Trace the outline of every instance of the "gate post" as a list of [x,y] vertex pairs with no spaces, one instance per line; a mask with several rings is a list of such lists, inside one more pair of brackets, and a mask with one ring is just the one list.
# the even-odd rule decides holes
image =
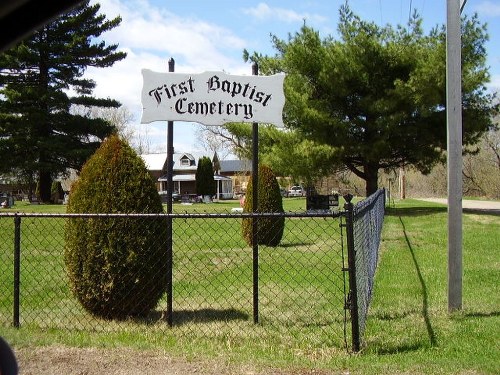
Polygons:
[[14,221],[14,284],[13,307],[13,326],[19,329],[20,325],[20,240],[21,218],[18,214],[15,214]]
[[349,294],[347,304],[350,311],[352,332],[352,350],[357,353],[360,349],[360,341],[359,326],[358,305],[356,275],[356,266],[355,257],[356,255],[354,243],[354,206],[351,201],[353,197],[350,193],[344,196],[346,202],[345,206],[346,212],[346,235],[347,239],[348,261],[349,285]]

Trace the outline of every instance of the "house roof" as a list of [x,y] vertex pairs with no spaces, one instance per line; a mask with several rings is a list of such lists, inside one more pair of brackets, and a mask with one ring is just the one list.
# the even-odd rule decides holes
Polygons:
[[249,160],[221,160],[220,163],[220,173],[237,172],[251,172],[252,170],[252,162]]
[[[196,181],[196,175],[194,174],[178,174],[172,176],[172,181],[176,182],[179,181],[183,182],[188,181]],[[229,181],[232,179],[231,178],[223,176],[218,175],[214,175],[214,180],[217,181]],[[168,181],[167,175],[164,175],[159,178],[158,177],[158,181]]]
[[152,170],[162,170],[166,161],[167,157],[167,153],[159,153],[155,154],[141,154],[140,157],[142,158],[145,163],[147,169],[151,171]]
[[[174,153],[173,156],[174,163],[173,168],[174,171],[195,171],[197,168],[197,164],[199,159],[204,156],[202,153]],[[147,169],[151,171],[159,171],[163,170],[167,160],[167,153],[156,153],[152,154],[141,154],[140,156],[144,161]],[[190,162],[187,164],[180,161],[184,159]]]
[[[174,163],[173,169],[174,173],[191,172],[196,171],[198,160],[204,156],[202,153],[174,153],[173,157]],[[239,172],[252,172],[252,162],[249,160],[219,160],[220,168],[220,173]],[[139,156],[144,160],[147,170],[154,171],[159,171],[163,170],[165,165],[166,165],[167,153],[157,153],[155,154],[143,154]],[[183,160],[188,160],[188,163],[181,161]]]
[[[196,178],[195,174],[183,174],[179,175],[174,175],[172,179],[174,181],[195,181],[196,179]],[[167,176],[164,176],[158,179],[160,181],[167,181]]]

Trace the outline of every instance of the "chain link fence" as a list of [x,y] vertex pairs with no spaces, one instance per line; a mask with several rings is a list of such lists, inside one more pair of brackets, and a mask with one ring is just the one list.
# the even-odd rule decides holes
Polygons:
[[[254,335],[254,260],[252,248],[243,239],[241,225],[243,214],[97,215],[0,214],[0,230],[3,239],[0,245],[0,324],[74,330],[79,329],[89,330],[156,329],[168,331],[174,334],[207,335]],[[306,336],[320,344],[342,345],[344,314],[344,284],[342,239],[337,214],[291,214],[285,214],[285,231],[280,245],[276,247],[259,246],[258,261],[258,306],[259,330],[267,335],[285,336],[301,340]],[[65,262],[65,233],[69,220],[106,221],[109,228],[120,225],[125,231],[142,232],[147,233],[154,239],[165,239],[165,233],[154,232],[166,229],[152,224],[159,219],[172,219],[172,313],[171,326],[166,318],[168,307],[168,295],[164,295],[153,309],[139,318],[107,320],[84,308],[73,291]],[[107,272],[94,270],[96,280],[103,289],[114,280],[105,280]],[[129,275],[133,281],[145,276],[152,280],[164,280],[165,274],[144,274]],[[124,307],[130,302],[125,290],[121,291]],[[149,262],[168,262],[164,256]],[[146,300],[151,290],[145,288],[142,292]],[[150,267],[157,270],[168,272],[165,267]],[[102,238],[110,237],[109,233],[102,232]],[[167,253],[168,243],[155,244],[164,246]]]
[[[342,221],[347,211],[284,213],[285,227],[282,240],[277,247],[258,245],[258,252],[246,243],[242,234],[242,219],[250,217],[257,220],[267,214],[212,214],[204,213],[157,215],[127,214],[0,214],[0,324],[47,329],[142,332],[150,330],[172,336],[253,338],[273,342],[298,343],[313,347],[332,346],[340,347],[347,346],[350,301],[347,258],[344,254],[345,235]],[[120,239],[109,234],[114,226],[139,238],[133,249],[122,249],[129,257],[147,250],[147,246],[164,246],[167,256],[145,257],[153,266],[134,269],[130,275],[131,282],[118,289],[118,304],[133,309],[131,300],[141,298],[138,303],[146,305],[156,282],[167,287],[153,308],[141,314],[120,319],[108,319],[93,312],[89,303],[83,303],[70,280],[65,253],[68,225],[73,220],[104,221],[110,232],[102,231],[101,236],[105,241],[98,246]],[[365,316],[373,284],[380,229],[370,229],[355,242],[360,248],[370,243],[370,249],[358,250],[357,269],[360,316]],[[366,209],[356,208],[353,215],[358,221],[381,227],[383,216],[366,213],[373,208],[381,209],[376,198],[374,203],[363,204]],[[107,278],[106,270],[94,269],[94,278],[102,289],[111,288],[114,280]],[[171,246],[163,240],[170,235],[162,232],[170,225],[157,225],[158,220],[171,225]],[[141,287],[139,297],[132,297],[133,289]],[[135,233],[147,233],[148,241]],[[105,263],[118,265],[127,259],[122,257],[119,262]],[[95,236],[88,236],[88,242],[96,242]],[[104,297],[104,305],[114,297]],[[354,233],[362,224],[355,223]]]
[[352,338],[352,347],[354,351],[358,351],[364,334],[369,307],[372,297],[375,273],[377,264],[385,210],[385,190],[381,189],[366,199],[354,205],[348,200],[346,207],[346,228],[348,253],[349,283],[348,306],[351,312]]

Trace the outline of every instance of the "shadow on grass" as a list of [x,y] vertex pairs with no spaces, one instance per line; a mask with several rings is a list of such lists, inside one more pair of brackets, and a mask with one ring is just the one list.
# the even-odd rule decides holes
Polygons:
[[173,325],[176,326],[182,325],[190,323],[205,323],[219,321],[248,320],[249,316],[248,314],[238,310],[234,309],[223,309],[221,310],[217,309],[203,308],[205,309],[193,310],[181,310],[173,312]]
[[463,208],[463,212],[465,213],[472,214],[481,215],[485,215],[500,216],[500,210],[494,209],[477,209],[467,208]]
[[375,318],[382,321],[386,321],[401,320],[417,313],[419,311],[411,309],[413,310],[410,310],[398,313],[382,312],[381,312],[374,314]]
[[[173,311],[173,325],[178,326],[189,323],[206,323],[219,321],[226,322],[237,320],[249,320],[250,318],[248,314],[234,309],[219,309],[203,308],[198,310],[183,310]],[[124,321],[132,322],[136,324],[149,325],[154,325],[162,322],[167,323],[166,311],[162,310],[154,310],[143,316],[131,316],[116,320],[117,322]]]
[[[249,320],[249,314],[233,309],[217,309],[203,308],[205,309],[193,310],[183,310],[173,311],[173,315],[172,318],[174,327],[190,323],[205,323],[218,321]],[[138,318],[134,318],[134,322],[148,325],[151,324],[155,324],[161,321],[166,321],[165,311],[156,310],[149,313],[146,317]]]
[[[389,212],[394,216],[399,216],[404,236],[414,264],[417,275],[422,291],[422,307],[419,313],[424,317],[425,326],[429,339],[430,346],[434,347],[438,345],[437,339],[429,317],[429,298],[427,290],[427,286],[421,272],[417,259],[406,230],[402,217],[425,215],[446,211],[446,206],[444,209],[440,207],[433,207],[413,208],[405,209],[390,209]],[[411,352],[419,350],[426,346],[426,343],[418,338],[414,342],[387,347],[385,343],[383,348],[373,349],[377,354],[382,355],[400,353]],[[378,314],[376,318],[383,320],[395,320],[402,319],[417,312],[416,310],[410,310],[405,312],[397,314]]]
[[483,318],[496,317],[500,316],[500,311],[495,311],[491,312],[474,312],[466,313],[465,312],[464,317],[469,318]]
[[426,285],[423,277],[415,254],[408,236],[406,230],[404,223],[400,216],[400,220],[403,230],[404,236],[412,257],[420,284],[422,289],[422,308],[421,312],[424,319],[430,342],[431,347],[437,346],[437,341],[436,336],[431,324],[428,311],[428,294]]
[[404,207],[400,208],[386,208],[385,215],[390,216],[407,217],[411,217],[428,215],[432,215],[438,213],[442,213],[447,212],[447,207]]
[[309,242],[301,241],[303,242],[298,242],[282,243],[277,247],[280,248],[297,248],[301,247],[310,246],[314,244],[313,242]]
[[[386,207],[385,215],[389,216],[406,217],[415,217],[435,214],[438,213],[447,213],[447,207],[445,206],[443,207],[406,207],[394,208]],[[463,213],[481,215],[500,216],[500,210],[496,209],[490,209],[468,208],[462,208]]]
[[420,350],[423,346],[424,344],[423,343],[415,342],[416,343],[399,345],[395,347],[390,347],[378,349],[374,352],[379,355],[390,355],[398,353],[402,353],[413,352]]

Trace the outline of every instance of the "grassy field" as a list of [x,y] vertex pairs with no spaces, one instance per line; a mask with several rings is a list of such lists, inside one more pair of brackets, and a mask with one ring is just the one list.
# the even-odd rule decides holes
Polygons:
[[[142,334],[133,329],[105,332],[94,332],[87,330],[66,331],[55,329],[43,330],[24,327],[18,330],[5,326],[1,327],[1,334],[17,347],[28,347],[54,344],[82,347],[128,347],[139,351],[148,349],[161,350],[184,359],[205,358],[238,364],[251,363],[266,367],[278,368],[293,373],[309,373],[312,369],[325,372],[363,374],[500,374],[500,317],[500,297],[498,286],[500,271],[500,217],[486,214],[464,214],[463,260],[464,268],[463,293],[464,310],[450,314],[447,310],[447,214],[444,206],[416,201],[396,201],[395,207],[387,210],[382,238],[381,251],[374,289],[374,299],[370,310],[362,353],[352,355],[337,346],[316,345],[312,336],[303,340],[287,339],[290,331],[282,331],[283,337],[271,336],[260,326],[250,324],[235,338],[217,334],[217,325],[210,322],[212,334],[207,336],[205,331],[177,337],[149,331]],[[206,204],[206,211],[228,212],[237,202]],[[285,210],[296,211],[306,206],[304,199],[285,199]],[[197,205],[190,206],[174,205],[174,212],[198,211]],[[40,206],[40,212],[53,212],[61,206]],[[281,274],[276,277],[286,281],[287,275]],[[297,272],[308,263],[299,264]],[[23,211],[19,205],[14,211]]]
[[[237,200],[221,200],[221,201],[210,203],[184,204],[176,202],[173,203],[173,213],[211,212],[221,212],[230,213],[232,208],[240,207],[240,202]],[[54,205],[48,204],[32,205],[28,202],[23,201],[21,202],[16,202],[14,206],[8,209],[1,209],[0,213],[4,212],[37,213],[66,213],[66,205]],[[284,198],[283,201],[285,211],[300,211],[305,210],[306,203],[304,198]],[[343,205],[343,198],[339,204]]]

